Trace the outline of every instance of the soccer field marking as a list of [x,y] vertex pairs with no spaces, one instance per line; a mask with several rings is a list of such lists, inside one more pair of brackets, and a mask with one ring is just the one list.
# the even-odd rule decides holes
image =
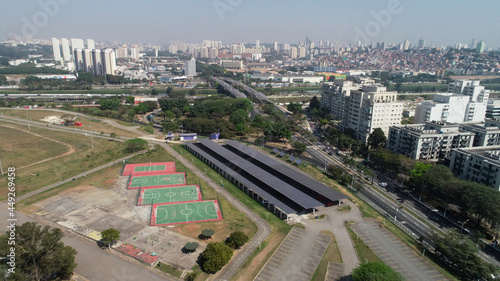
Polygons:
[[[170,220],[169,219],[169,213],[167,209],[165,208],[157,208],[156,219],[156,224],[166,224],[175,219],[176,215],[175,210],[175,208],[172,208],[172,214]],[[159,214],[162,213],[158,211],[162,211],[165,213],[161,219]]]
[[217,211],[217,206],[216,202],[212,201],[202,201],[200,202],[191,202],[172,204],[160,205],[156,205],[155,208],[162,210],[156,218],[156,225],[174,224],[196,222],[219,220],[222,219]]
[[149,200],[156,199],[160,198],[161,194],[159,192],[155,191],[149,191],[146,193],[145,191],[143,195],[143,200]]

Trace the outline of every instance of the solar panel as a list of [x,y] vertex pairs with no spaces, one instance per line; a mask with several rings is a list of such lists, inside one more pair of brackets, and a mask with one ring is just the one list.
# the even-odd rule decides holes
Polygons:
[[[294,202],[297,207],[288,206],[295,209],[300,206],[302,208],[306,210],[312,208],[325,205],[323,203],[305,193],[267,171],[257,163],[248,160],[244,158],[224,147],[212,141],[203,138],[200,143],[207,148],[216,153],[227,162],[225,165],[238,172],[238,177],[250,179],[249,177],[253,177],[252,181],[257,185],[262,186],[263,189],[273,189],[268,191],[271,193],[278,193],[290,201],[290,203]],[[242,174],[247,174],[244,176],[240,175]]]
[[292,155],[289,159],[290,162],[294,162],[295,161],[295,157],[293,156]]
[[298,165],[302,164],[302,160],[300,159],[298,159],[294,162]]
[[302,189],[306,188],[330,200],[335,201],[347,198],[346,196],[319,182],[302,173],[299,173],[294,169],[284,164],[279,161],[269,157],[261,152],[241,144],[235,141],[226,141],[227,144],[237,150],[246,155],[248,160],[253,162],[264,170],[272,170],[276,173],[288,177],[297,183],[297,186],[301,185]]
[[281,151],[280,154],[279,152],[280,157],[284,157],[285,155],[285,153]]
[[266,200],[284,212],[288,214],[292,213],[296,213],[297,211],[290,207],[279,199],[270,194],[258,186],[254,184],[250,181],[241,176],[236,172],[228,167],[224,164],[199,147],[197,147],[195,143],[187,143],[186,146],[187,146],[201,155],[215,165],[225,173],[232,177],[245,186],[253,191],[258,194]]
[[279,151],[277,148],[274,148],[273,151],[276,155]]

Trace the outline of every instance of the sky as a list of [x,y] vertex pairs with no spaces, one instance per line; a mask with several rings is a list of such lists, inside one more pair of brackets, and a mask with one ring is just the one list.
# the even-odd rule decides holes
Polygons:
[[144,0],[140,1],[126,0],[117,1],[103,0],[1,0],[7,2],[0,11],[0,39],[4,39],[9,35],[28,35],[38,39],[63,38],[90,38],[96,41],[169,45],[171,41],[183,41],[189,43],[196,43],[206,40],[221,41],[225,44],[242,42],[253,43],[258,39],[262,44],[275,42],[295,44],[308,37],[318,45],[319,40],[340,41],[347,43],[364,42],[389,42],[400,43],[407,39],[415,45],[419,39],[424,39],[427,45],[442,46],[455,45],[455,43],[470,44],[474,38],[476,43],[483,40],[487,47],[500,48],[500,1],[496,0],[341,0],[168,0]]

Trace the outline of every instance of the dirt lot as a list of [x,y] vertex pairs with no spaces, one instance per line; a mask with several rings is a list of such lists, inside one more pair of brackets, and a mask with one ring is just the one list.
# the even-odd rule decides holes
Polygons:
[[35,214],[85,236],[91,235],[94,231],[100,232],[109,228],[114,228],[120,231],[121,235],[120,240],[121,241],[158,255],[161,262],[170,264],[182,270],[190,269],[195,263],[198,256],[206,247],[205,243],[197,241],[200,245],[195,254],[186,254],[182,252],[183,245],[195,240],[174,232],[167,228],[153,227],[149,226],[151,206],[135,206],[139,190],[125,190],[126,177],[120,177],[113,188],[105,189],[87,185],[69,189],[55,196],[35,204],[36,209]]

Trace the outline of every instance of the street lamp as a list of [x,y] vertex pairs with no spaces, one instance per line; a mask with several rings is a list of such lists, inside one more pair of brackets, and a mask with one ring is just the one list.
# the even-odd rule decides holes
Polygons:
[[461,230],[463,233],[463,229],[465,224],[466,223],[470,220],[468,219],[462,223],[461,226]]

